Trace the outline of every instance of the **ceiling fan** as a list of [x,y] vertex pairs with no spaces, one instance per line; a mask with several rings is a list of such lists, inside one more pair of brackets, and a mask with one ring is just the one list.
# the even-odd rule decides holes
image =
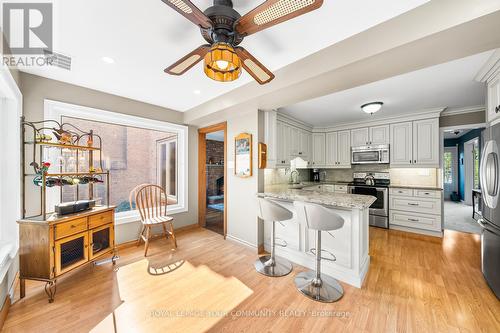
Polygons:
[[182,75],[203,59],[205,74],[210,78],[217,81],[226,82],[233,81],[239,78],[242,66],[259,84],[266,84],[274,79],[274,74],[263,65],[246,50],[239,45],[245,37],[319,8],[323,4],[323,0],[268,0],[263,3],[243,16],[233,9],[233,4],[231,0],[214,0],[214,5],[203,12],[189,0],[161,0],[166,4],[200,27],[202,36],[209,43],[199,47],[176,62],[164,71],[172,75]]

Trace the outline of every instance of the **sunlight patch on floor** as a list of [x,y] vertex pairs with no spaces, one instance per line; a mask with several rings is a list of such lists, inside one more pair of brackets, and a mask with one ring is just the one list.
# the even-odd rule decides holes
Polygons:
[[[253,293],[248,287],[236,278],[222,276],[204,265],[196,266],[186,261],[167,274],[155,275],[148,272],[151,266],[150,258],[121,267],[117,273],[117,281],[123,303],[96,326],[91,332],[164,332],[167,328],[169,332],[201,332],[209,329]],[[157,258],[154,265],[160,265]],[[165,266],[173,263],[166,261]]]

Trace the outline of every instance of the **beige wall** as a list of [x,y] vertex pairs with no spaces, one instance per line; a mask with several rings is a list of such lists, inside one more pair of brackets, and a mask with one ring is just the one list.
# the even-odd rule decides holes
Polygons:
[[[44,99],[48,99],[68,103],[152,119],[181,124],[183,115],[179,112],[117,96],[69,84],[24,73],[20,73],[21,90],[23,94],[24,114],[28,121],[34,121],[43,120],[44,114]],[[190,126],[188,137],[189,142],[188,153],[189,172],[188,203],[189,212],[175,215],[175,228],[197,223],[198,206],[197,201],[197,166],[197,151],[197,128]],[[138,221],[133,223],[118,225],[116,229],[116,237],[118,244],[137,238],[140,222]]]
[[448,127],[465,125],[486,123],[486,115],[485,111],[476,112],[446,116],[440,117],[440,127]]

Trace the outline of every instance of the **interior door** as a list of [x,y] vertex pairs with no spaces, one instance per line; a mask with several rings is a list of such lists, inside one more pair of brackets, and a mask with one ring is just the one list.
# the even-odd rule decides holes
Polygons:
[[457,147],[445,147],[444,150],[443,162],[444,186],[444,197],[448,200],[453,192],[458,192],[458,160]]

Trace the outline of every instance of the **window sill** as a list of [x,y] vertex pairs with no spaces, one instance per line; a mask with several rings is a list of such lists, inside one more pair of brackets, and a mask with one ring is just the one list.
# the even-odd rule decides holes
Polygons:
[[[133,223],[137,223],[141,221],[140,215],[138,212],[134,212],[136,213],[124,214],[121,216],[116,216],[116,213],[115,216],[115,225],[121,225]],[[178,208],[176,209],[168,210],[167,213],[170,217],[171,216],[182,213],[187,212],[188,210],[184,208]]]

